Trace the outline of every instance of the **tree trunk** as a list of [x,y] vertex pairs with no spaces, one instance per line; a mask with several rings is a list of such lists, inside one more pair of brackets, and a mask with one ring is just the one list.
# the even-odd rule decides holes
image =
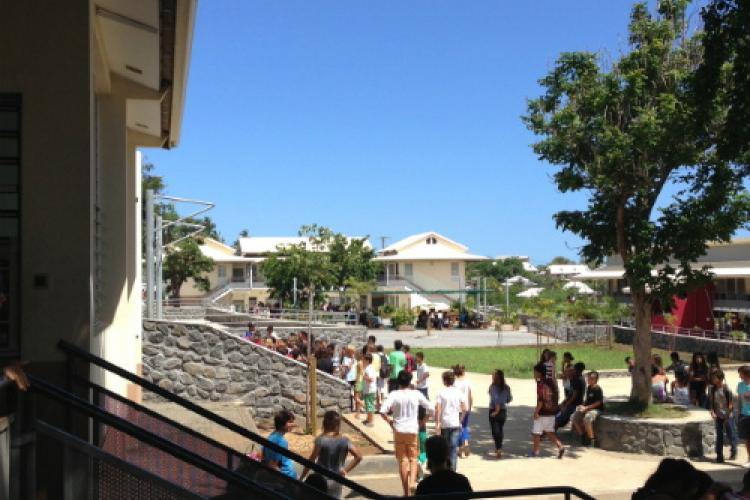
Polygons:
[[632,292],[636,326],[633,344],[634,349],[635,367],[632,373],[631,401],[645,408],[650,402],[651,394],[651,306],[644,291]]

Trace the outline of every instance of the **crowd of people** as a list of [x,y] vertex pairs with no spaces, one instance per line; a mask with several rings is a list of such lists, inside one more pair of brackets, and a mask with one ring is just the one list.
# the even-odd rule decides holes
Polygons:
[[[689,364],[680,359],[679,353],[673,351],[670,355],[671,364],[664,368],[662,357],[656,353],[651,359],[652,391],[653,401],[657,403],[669,402],[684,406],[695,406],[708,409],[715,423],[716,431],[716,462],[724,462],[724,446],[728,443],[730,447],[730,460],[737,458],[737,449],[739,440],[743,441],[750,457],[750,366],[744,365],[738,368],[739,381],[735,394],[726,383],[726,377],[716,353],[711,352],[706,355],[700,352],[694,353]],[[630,372],[635,368],[631,358],[626,358],[626,363]],[[750,469],[750,460],[743,466]],[[669,380],[671,372],[674,380]]]

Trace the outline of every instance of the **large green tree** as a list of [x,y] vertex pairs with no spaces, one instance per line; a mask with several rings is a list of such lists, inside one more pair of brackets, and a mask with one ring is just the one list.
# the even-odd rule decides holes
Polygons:
[[[529,129],[544,138],[532,146],[539,158],[559,167],[553,178],[560,192],[584,191],[589,197],[586,209],[560,211],[554,217],[558,227],[581,236],[586,242],[579,252],[588,261],[599,264],[606,256],[620,254],[633,301],[636,329],[634,344],[636,367],[632,376],[631,400],[645,406],[650,402],[651,311],[655,302],[664,302],[708,279],[707,272],[689,265],[706,252],[708,241],[728,241],[738,227],[747,221],[750,204],[742,183],[742,171],[719,157],[704,136],[695,133],[693,102],[689,90],[702,55],[698,38],[689,35],[686,23],[687,0],[662,0],[653,15],[644,2],[633,6],[629,27],[629,51],[606,67],[595,54],[584,52],[562,53],[551,72],[539,81],[545,94],[528,102],[528,114],[523,118]],[[668,185],[672,196],[660,197]]]
[[210,258],[205,256],[194,239],[188,238],[174,246],[167,249],[163,264],[163,276],[167,284],[167,292],[174,298],[180,298],[180,287],[189,279],[193,280],[197,288],[204,291],[210,290],[210,281],[205,275],[214,269],[214,261]]
[[481,277],[492,278],[498,282],[502,282],[507,279],[518,275],[523,276],[527,276],[527,272],[524,270],[523,263],[520,259],[513,257],[507,258],[474,262],[468,263],[466,272],[467,276],[467,281],[474,277]]
[[262,265],[262,269],[271,292],[272,297],[281,299],[286,302],[290,302],[293,294],[293,282],[296,277],[299,289],[315,289],[317,302],[322,300],[324,292],[334,290],[339,292],[342,298],[350,294],[350,290],[360,292],[372,288],[378,269],[377,263],[373,262],[374,252],[367,242],[367,238],[349,238],[326,227],[313,224],[302,226],[298,234],[308,239],[304,242],[279,248],[277,252],[268,256]]

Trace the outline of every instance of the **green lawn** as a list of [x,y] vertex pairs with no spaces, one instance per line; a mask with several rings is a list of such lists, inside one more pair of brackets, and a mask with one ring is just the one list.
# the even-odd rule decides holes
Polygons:
[[[513,378],[531,378],[533,367],[538,360],[537,348],[533,347],[480,347],[458,348],[412,348],[413,352],[424,352],[427,365],[433,367],[442,367],[446,368],[459,363],[465,365],[467,371],[490,374],[494,370],[499,368],[504,370],[506,377]],[[581,361],[585,363],[587,370],[596,370],[625,368],[624,358],[632,353],[632,349],[626,346],[614,345],[612,349],[586,344],[560,344],[548,346],[557,353],[557,366],[561,366],[563,352],[570,351],[575,358],[576,362]],[[668,351],[654,349],[653,352],[661,354],[666,367],[670,362]],[[688,354],[681,353],[681,358],[689,363],[689,358]]]

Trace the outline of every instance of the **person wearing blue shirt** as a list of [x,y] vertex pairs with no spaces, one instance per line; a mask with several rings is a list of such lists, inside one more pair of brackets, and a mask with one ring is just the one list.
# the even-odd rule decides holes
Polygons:
[[[285,409],[275,415],[274,420],[274,425],[275,431],[268,436],[267,440],[285,449],[288,449],[288,442],[283,435],[291,430],[295,424],[295,419],[293,414]],[[297,480],[297,474],[293,466],[292,460],[278,452],[264,446],[263,449],[263,462],[271,467],[292,478]]]

